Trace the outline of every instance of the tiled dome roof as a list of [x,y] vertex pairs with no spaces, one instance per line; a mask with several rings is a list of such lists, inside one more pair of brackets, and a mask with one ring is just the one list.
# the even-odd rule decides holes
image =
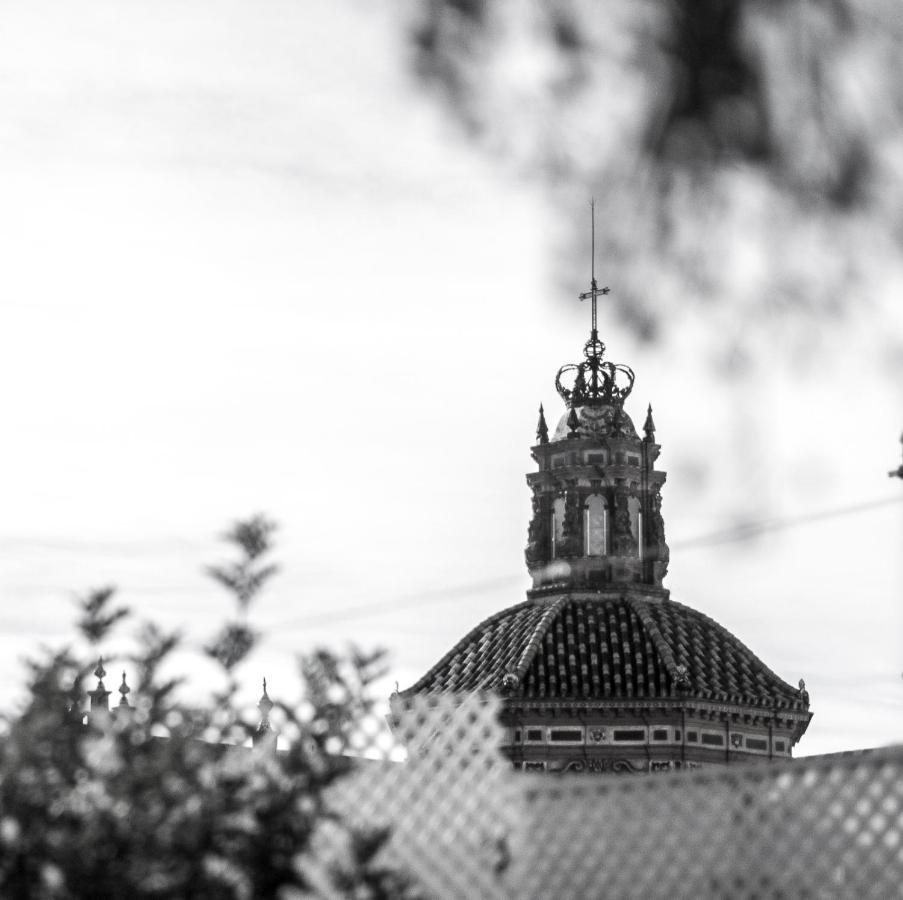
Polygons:
[[726,629],[697,611],[673,601],[625,594],[616,596],[536,598],[495,614],[470,632],[405,694],[494,690],[525,699],[550,700],[614,700],[689,697],[756,706],[805,709],[808,705],[799,691],[782,680]]

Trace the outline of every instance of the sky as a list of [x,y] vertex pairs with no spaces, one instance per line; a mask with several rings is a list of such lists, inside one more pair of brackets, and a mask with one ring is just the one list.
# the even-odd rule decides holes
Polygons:
[[[137,614],[184,630],[188,648],[197,648],[230,611],[228,598],[202,571],[230,554],[217,537],[233,520],[263,511],[281,524],[275,556],[283,567],[252,614],[264,641],[241,673],[251,700],[265,674],[273,696],[298,696],[295,655],[318,644],[386,647],[392,664],[384,689],[408,686],[480,620],[523,599],[528,583],[523,557],[530,506],[525,479],[540,401],[556,420],[555,371],[580,357],[589,312],[576,301],[589,272],[558,270],[553,216],[539,186],[499,165],[467,141],[410,72],[400,16],[386,3],[207,2],[65,3],[11,0],[0,8],[0,374],[5,435],[0,487],[0,672],[6,685],[21,683],[21,657],[70,639],[76,595],[108,583]],[[822,368],[796,375],[776,359],[744,383],[717,378],[697,350],[709,324],[701,314],[680,317],[681,338],[665,346],[641,344],[602,307],[599,324],[610,358],[638,372],[629,410],[638,423],[651,400],[668,481],[663,492],[672,596],[726,625],[787,682],[805,678],[816,716],[797,751],[803,755],[899,742],[903,717],[903,485],[885,474],[899,463],[903,383],[872,363],[870,330],[853,319]],[[785,523],[751,540],[720,542],[738,523]],[[188,654],[180,657],[190,683],[206,689],[210,672]]]

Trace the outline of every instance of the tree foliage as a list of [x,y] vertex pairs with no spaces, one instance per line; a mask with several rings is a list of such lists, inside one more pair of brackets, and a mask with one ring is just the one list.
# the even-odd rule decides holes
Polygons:
[[[4,716],[0,747],[0,897],[208,898],[294,897],[326,894],[365,897],[410,896],[410,890],[399,876],[374,862],[386,835],[353,831],[332,814],[323,794],[351,765],[341,753],[356,722],[372,714],[371,684],[380,671],[381,653],[365,654],[353,649],[346,657],[320,649],[299,663],[308,687],[301,708],[261,702],[262,721],[243,712],[236,696],[235,665],[255,647],[257,633],[236,621],[226,625],[205,652],[221,666],[226,687],[208,708],[188,706],[176,700],[177,679],[165,677],[166,664],[182,639],[148,622],[138,632],[138,651],[126,660],[136,682],[131,703],[108,710],[104,682],[88,693],[99,708],[85,715],[85,686],[94,662],[87,664],[68,647],[28,663],[27,701],[21,710]],[[229,573],[228,585],[242,617],[275,567],[259,561],[270,549],[273,524],[261,517],[237,524],[227,537],[240,551],[239,561],[210,571]],[[81,602],[77,629],[95,646],[108,645],[130,613],[113,605],[114,590],[106,588],[88,594]],[[321,831],[338,836],[328,864],[317,858],[313,848]],[[268,716],[272,704],[290,741],[277,751]]]
[[899,265],[903,218],[899,186],[903,181],[903,89],[895,73],[903,39],[898,5],[888,0],[814,0],[805,4],[734,0],[615,0],[602,4],[578,0],[553,0],[540,4],[511,4],[496,0],[433,0],[417,7],[409,27],[414,71],[479,146],[544,186],[563,223],[560,245],[568,276],[588,268],[588,219],[583,202],[594,194],[597,202],[597,255],[620,319],[646,340],[666,337],[686,310],[703,313],[720,361],[738,363],[758,335],[788,340],[797,351],[817,342],[811,326],[870,309],[877,343],[899,352],[882,287]]

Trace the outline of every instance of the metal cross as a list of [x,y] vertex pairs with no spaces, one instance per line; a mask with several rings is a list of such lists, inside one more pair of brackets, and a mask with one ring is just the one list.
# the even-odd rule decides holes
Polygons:
[[597,297],[606,295],[610,293],[609,287],[598,288],[594,276],[591,283],[591,290],[580,294],[578,298],[582,301],[591,298],[592,302],[592,332],[595,337],[597,330]]
[[595,276],[594,268],[595,260],[595,229],[594,198],[591,202],[591,218],[592,240],[591,267],[591,290],[578,294],[581,301],[588,299],[592,299],[592,334],[595,339],[597,332],[597,297],[607,295],[610,291],[609,287],[598,288]]

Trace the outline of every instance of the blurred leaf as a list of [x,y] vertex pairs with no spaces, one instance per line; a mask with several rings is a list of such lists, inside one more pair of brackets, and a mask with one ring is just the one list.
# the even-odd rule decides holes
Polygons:
[[280,570],[277,564],[256,565],[259,559],[271,549],[271,539],[277,527],[275,523],[260,514],[236,523],[222,537],[237,547],[242,557],[236,562],[206,567],[205,572],[235,596],[240,613],[245,613],[252,601],[265,585]]
[[249,655],[255,645],[257,637],[255,632],[247,626],[237,623],[230,623],[223,627],[220,633],[213,642],[204,648],[206,653],[226,669],[231,670]]
[[869,321],[875,340],[891,351],[901,346],[888,285],[902,276],[903,84],[895,75],[903,41],[898,4],[885,0],[820,0],[804,4],[725,0],[613,1],[601,4],[560,0],[524,5],[492,0],[432,0],[414,7],[407,25],[414,72],[466,135],[502,164],[542,186],[565,231],[555,240],[565,297],[573,296],[575,272],[588,274],[589,224],[585,203],[595,195],[597,255],[616,318],[642,340],[665,342],[685,333],[694,313],[707,323],[708,357],[718,371],[747,375],[759,341],[775,341],[775,320],[780,320],[786,360],[817,359],[816,344],[852,314]]
[[96,589],[88,593],[86,597],[78,602],[81,608],[82,614],[77,623],[77,627],[90,643],[96,644],[103,640],[115,625],[121,620],[129,615],[130,611],[125,607],[109,609],[116,589],[112,585],[104,588]]

